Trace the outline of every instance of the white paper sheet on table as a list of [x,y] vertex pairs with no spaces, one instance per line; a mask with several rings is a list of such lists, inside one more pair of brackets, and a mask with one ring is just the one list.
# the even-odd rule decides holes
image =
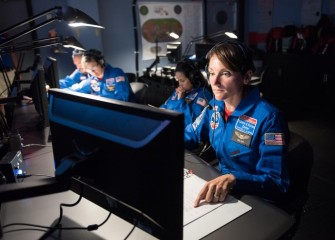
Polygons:
[[194,200],[206,181],[197,176],[193,174],[189,174],[187,169],[185,169],[184,174],[184,221],[183,239],[199,239],[206,236],[212,232],[228,223],[252,209],[250,206],[242,202],[230,195],[226,199],[223,203],[211,203],[213,204],[204,203],[200,206],[196,208],[193,207]]

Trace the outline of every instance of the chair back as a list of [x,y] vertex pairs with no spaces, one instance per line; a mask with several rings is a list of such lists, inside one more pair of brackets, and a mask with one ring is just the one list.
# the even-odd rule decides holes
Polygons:
[[136,102],[142,104],[146,104],[147,101],[146,101],[148,86],[146,83],[140,82],[130,82],[130,85],[133,92],[135,96],[136,100]]
[[290,136],[290,140],[288,152],[289,167],[290,183],[291,183],[288,192],[288,199],[285,203],[280,205],[279,207],[291,215],[295,219],[295,223],[287,233],[285,237],[291,239],[295,234],[300,224],[301,216],[303,212],[303,207],[307,202],[309,198],[308,187],[312,169],[314,156],[313,149],[310,143],[303,137],[297,133],[291,132]]

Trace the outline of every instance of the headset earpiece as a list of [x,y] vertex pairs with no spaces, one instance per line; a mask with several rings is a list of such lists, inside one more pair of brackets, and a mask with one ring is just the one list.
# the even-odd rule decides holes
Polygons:
[[84,55],[91,59],[92,59],[96,62],[101,66],[104,66],[105,64],[105,62],[104,57],[100,51],[93,49],[89,49],[91,50],[86,51]]
[[194,61],[186,60],[185,59],[185,63],[188,65],[190,69],[189,74],[189,78],[193,86],[196,86],[201,84],[199,79],[197,78],[201,77],[198,75],[201,73],[199,69],[197,69],[197,68],[193,62]]

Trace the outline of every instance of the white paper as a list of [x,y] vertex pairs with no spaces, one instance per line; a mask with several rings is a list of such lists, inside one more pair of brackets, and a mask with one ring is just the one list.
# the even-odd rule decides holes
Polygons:
[[205,203],[200,206],[196,208],[193,207],[194,200],[199,192],[206,182],[206,181],[197,176],[193,174],[188,174],[187,170],[185,170],[184,175],[184,222],[183,239],[199,239],[204,237],[212,232],[228,223],[252,209],[250,206],[242,202],[230,195],[228,195],[225,201],[221,203],[210,203],[212,204]]

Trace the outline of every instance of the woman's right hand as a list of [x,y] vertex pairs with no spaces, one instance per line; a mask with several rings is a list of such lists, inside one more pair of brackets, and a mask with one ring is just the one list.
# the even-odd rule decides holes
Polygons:
[[178,97],[178,100],[182,98],[184,98],[185,94],[185,90],[180,86],[176,88],[176,92]]

